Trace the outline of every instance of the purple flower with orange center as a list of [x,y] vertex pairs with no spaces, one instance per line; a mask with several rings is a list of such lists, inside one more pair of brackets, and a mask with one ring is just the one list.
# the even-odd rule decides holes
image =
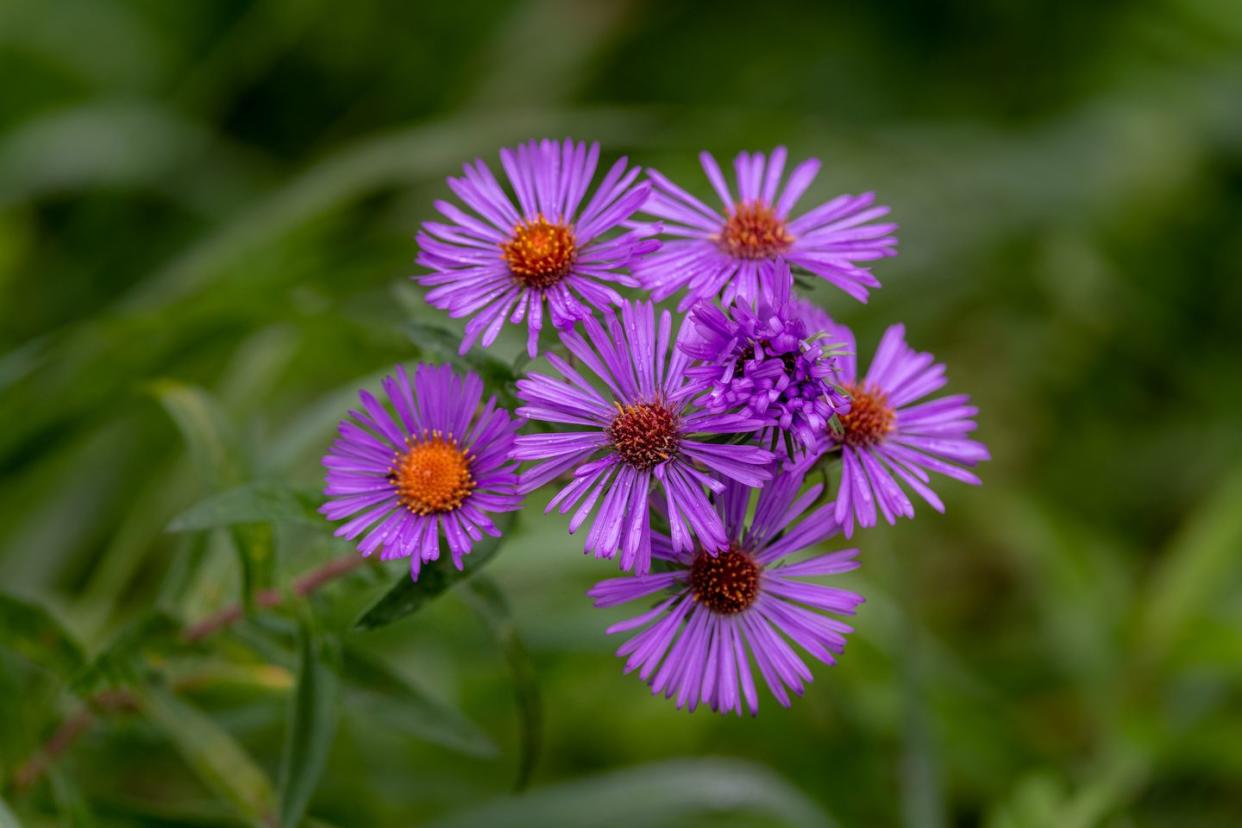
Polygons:
[[[692,388],[703,394],[697,401],[711,411],[721,412],[740,409],[765,422],[764,444],[782,447],[792,459],[817,445],[833,416],[849,409],[849,399],[837,385],[832,346],[823,337],[812,334],[798,307],[791,303],[788,285],[777,283],[771,296],[761,296],[752,303],[737,298],[727,313],[706,301],[690,310],[691,334],[678,342],[681,349],[699,362],[686,370]],[[778,267],[788,273],[788,266],[781,263]]]
[[[530,419],[573,426],[575,430],[518,436],[513,453],[514,459],[539,462],[523,471],[518,491],[526,493],[568,474],[568,480],[546,509],[575,510],[568,528],[573,534],[600,505],[585,541],[585,551],[601,558],[613,558],[619,551],[621,568],[642,573],[649,571],[652,539],[651,509],[662,509],[668,521],[673,549],[691,550],[694,537],[711,549],[725,544],[724,528],[706,493],[722,491],[723,483],[703,470],[707,466],[728,478],[757,487],[770,477],[771,452],[756,446],[709,441],[715,436],[754,431],[763,423],[743,414],[720,414],[689,405],[685,371],[688,358],[671,345],[671,314],[662,311],[657,327],[653,304],[624,301],[619,319],[611,310],[604,313],[602,323],[593,317],[583,320],[583,329],[564,332],[561,339],[577,363],[573,365],[552,352],[545,356],[562,378],[533,373],[518,382],[519,414]],[[594,375],[600,386],[588,382],[580,368]],[[663,498],[652,497],[655,485],[663,490]]]
[[901,484],[914,491],[935,509],[944,512],[944,505],[930,487],[929,471],[978,486],[981,480],[965,468],[991,458],[985,445],[966,436],[977,427],[973,419],[978,412],[966,395],[952,395],[921,403],[916,402],[947,385],[945,366],[928,353],[917,352],[905,342],[903,324],[888,327],[865,376],[858,375],[854,335],[845,325],[833,325],[829,333],[832,340],[843,343],[844,353],[838,358],[843,385],[851,398],[851,409],[840,417],[841,433],[826,433],[822,446],[827,450],[842,452],[842,475],[833,515],[850,537],[855,520],[863,527],[875,526],[878,512],[891,525],[897,516],[913,517],[914,507]]
[[736,297],[752,302],[789,278],[788,272],[778,265],[783,261],[821,277],[860,301],[866,301],[869,289],[880,284],[861,263],[896,254],[895,223],[875,223],[890,210],[875,204],[875,194],[841,195],[794,218],[791,212],[817,174],[821,162],[812,158],[797,165],[785,181],[783,175],[787,152],[778,146],[767,159],[763,153],[740,153],[735,160],[737,195],[731,190],[712,154],[701,152],[700,163],[724,207],[723,215],[652,169],[647,172],[655,187],[642,212],[664,220],[663,233],[676,239],[635,265],[635,272],[657,302],[685,289],[679,310],[719,296],[726,306]]
[[496,405],[494,396],[480,409],[483,385],[477,374],[458,375],[448,366],[418,365],[412,383],[403,367],[382,381],[392,412],[364,389],[358,393],[363,406],[340,423],[338,438],[322,461],[327,470],[325,494],[330,498],[320,511],[331,520],[350,519],[336,530],[336,535],[352,540],[364,535],[357,548],[368,557],[378,548],[382,559],[411,557],[411,576],[416,579],[423,564],[439,558],[441,534],[446,539],[455,566],[461,570],[464,557],[485,534],[497,537],[501,534],[488,514],[519,509],[516,466],[509,457],[520,422]]
[[814,658],[831,665],[843,650],[850,627],[825,613],[851,615],[864,599],[855,593],[801,580],[806,577],[838,574],[857,568],[856,549],[816,555],[791,564],[790,557],[829,538],[839,530],[831,503],[805,514],[823,490],[818,484],[802,493],[802,470],[789,470],[776,477],[760,491],[748,527],[747,516],[753,489],[729,480],[716,502],[728,541],[715,549],[676,550],[663,535],[653,535],[653,555],[667,564],[667,571],[605,580],[588,591],[598,607],[608,607],[657,595],[665,596],[653,609],[608,628],[608,633],[639,631],[619,648],[618,655],[627,658],[625,672],[637,670],[654,692],[676,700],[677,707],[693,710],[701,703],[718,712],[758,712],[758,701],[750,661],[781,705],[790,706],[789,690],[800,696],[813,675],[790,641]]
[[448,178],[448,185],[473,214],[441,200],[434,205],[449,222],[426,222],[417,238],[420,250],[417,262],[434,272],[416,279],[429,288],[426,301],[455,318],[469,316],[461,348],[463,354],[480,338],[483,348],[494,342],[505,322],[528,324],[528,353],[534,358],[546,308],[553,327],[564,329],[598,309],[619,303],[621,298],[611,284],[635,287],[638,283],[627,271],[639,257],[660,247],[649,228],[612,233],[640,207],[650,192],[650,184],[633,185],[640,171],[621,158],[612,166],[583,208],[582,203],[595,172],[599,154],[599,144],[574,143],[570,138],[561,143],[546,139],[499,152],[517,206],[482,160],[465,165],[463,178]]

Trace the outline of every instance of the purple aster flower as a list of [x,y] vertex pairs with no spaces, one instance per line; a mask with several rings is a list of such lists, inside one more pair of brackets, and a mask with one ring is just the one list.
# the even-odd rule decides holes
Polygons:
[[985,445],[965,437],[976,428],[972,419],[978,412],[966,395],[953,395],[917,404],[913,403],[946,386],[945,366],[930,354],[917,352],[905,343],[903,324],[887,328],[865,377],[858,374],[853,333],[843,325],[834,325],[830,337],[846,346],[839,360],[842,381],[851,397],[851,411],[840,417],[841,433],[825,435],[825,448],[842,452],[842,476],[833,514],[849,538],[855,519],[863,527],[875,526],[878,512],[892,525],[896,516],[913,517],[914,509],[899,480],[942,513],[944,504],[929,487],[929,470],[972,484],[980,484],[978,477],[960,466],[972,466],[991,457]]
[[552,324],[559,329],[570,328],[575,320],[591,315],[588,306],[600,309],[620,302],[620,295],[608,283],[636,287],[636,279],[624,272],[637,258],[659,247],[659,242],[648,237],[659,228],[634,229],[604,238],[637,210],[650,193],[650,184],[632,185],[640,170],[621,158],[609,170],[584,208],[580,206],[596,169],[600,147],[566,139],[563,144],[547,139],[500,151],[501,162],[517,200],[517,208],[482,159],[464,166],[464,178],[448,178],[449,187],[477,216],[439,200],[435,207],[450,223],[426,222],[418,235],[419,263],[435,272],[416,279],[430,288],[426,301],[456,317],[470,316],[460,350],[464,353],[481,335],[483,348],[492,344],[507,319],[514,324],[528,323],[528,353],[534,358],[546,303]]
[[747,485],[758,486],[770,477],[771,453],[761,447],[714,442],[700,438],[755,430],[761,423],[742,414],[716,414],[687,404],[686,356],[674,348],[670,354],[671,315],[664,310],[657,330],[653,304],[624,302],[619,320],[611,310],[604,312],[603,324],[592,316],[583,321],[584,331],[562,332],[562,340],[574,358],[605,386],[598,390],[574,367],[554,353],[546,357],[563,379],[532,373],[517,383],[518,396],[524,403],[517,413],[532,419],[577,426],[573,431],[518,436],[513,454],[514,459],[544,461],[523,471],[518,491],[526,493],[569,472],[570,480],[546,507],[566,513],[576,507],[568,529],[573,534],[600,504],[585,542],[585,550],[600,558],[613,558],[619,550],[623,570],[649,571],[651,551],[649,496],[654,482],[665,491],[660,506],[666,512],[673,549],[693,549],[692,534],[712,549],[725,544],[723,525],[704,491],[720,492],[724,485],[699,467],[704,466]]
[[823,489],[817,484],[800,495],[802,470],[783,472],[761,490],[749,528],[744,528],[752,490],[729,480],[717,504],[729,541],[716,552],[675,550],[661,534],[653,537],[653,555],[668,562],[668,571],[601,581],[588,592],[598,607],[612,606],[658,594],[667,595],[656,607],[607,629],[610,634],[643,628],[618,649],[618,656],[627,657],[626,673],[637,669],[654,693],[676,698],[677,706],[693,710],[701,702],[718,712],[742,712],[743,701],[753,716],[759,709],[750,664],[752,658],[773,695],[784,706],[791,704],[787,688],[800,695],[813,675],[786,638],[823,663],[833,664],[852,628],[823,613],[852,614],[864,598],[851,592],[799,580],[808,576],[832,575],[855,569],[857,549],[817,555],[792,564],[785,559],[830,537],[839,530],[828,503],[798,521]]
[[[811,336],[823,336],[830,339],[838,327],[826,311],[811,301],[795,296],[791,296],[790,305],[793,313],[806,327]],[[841,345],[837,344],[833,351],[840,349]]]
[[782,186],[787,150],[778,146],[767,160],[762,153],[740,153],[735,160],[737,198],[730,189],[714,157],[705,151],[699,155],[702,167],[725,208],[723,216],[654,170],[647,171],[655,187],[642,211],[665,220],[664,233],[678,238],[635,266],[635,272],[657,301],[686,288],[679,310],[719,295],[727,306],[736,296],[750,302],[788,277],[777,265],[782,260],[822,277],[860,301],[866,301],[868,288],[880,286],[874,275],[857,263],[895,255],[895,224],[874,222],[889,212],[888,207],[874,206],[875,194],[841,195],[793,219],[790,212],[817,175],[820,163],[814,158],[797,165]]
[[402,366],[382,383],[396,417],[365,389],[358,393],[363,406],[339,424],[339,436],[324,459],[328,500],[321,510],[331,521],[351,517],[335,534],[352,540],[365,533],[357,548],[366,556],[379,549],[381,559],[411,557],[411,576],[416,579],[422,564],[439,558],[441,532],[446,537],[455,567],[461,570],[463,558],[484,533],[497,537],[501,534],[487,514],[518,510],[516,465],[508,459],[520,421],[514,419],[491,398],[480,410],[483,382],[472,372],[462,378],[448,366],[418,365],[412,385]]
[[[683,338],[678,347],[700,362],[685,371],[693,390],[704,393],[699,402],[710,411],[719,412],[742,409],[765,424],[764,444],[785,446],[784,434],[795,439],[788,453],[792,457],[817,445],[833,416],[849,410],[849,399],[837,385],[833,354],[823,337],[813,337],[797,306],[791,305],[788,286],[778,281],[771,296],[762,295],[752,303],[736,298],[728,314],[709,302],[700,303],[691,310],[692,334]],[[778,269],[788,273],[788,266],[780,262]]]

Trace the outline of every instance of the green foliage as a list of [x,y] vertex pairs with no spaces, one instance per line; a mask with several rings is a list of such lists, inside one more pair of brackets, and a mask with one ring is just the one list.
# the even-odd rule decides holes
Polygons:
[[36,604],[0,593],[0,645],[15,652],[53,672],[63,680],[72,677],[83,664],[84,658],[81,647],[47,609]]
[[5,803],[4,799],[0,796],[0,828],[21,828],[21,824],[13,812]]
[[494,522],[500,533],[499,537],[485,536],[463,560],[461,570],[457,569],[447,553],[429,564],[424,564],[416,582],[404,572],[388,591],[361,614],[356,623],[359,629],[370,630],[386,626],[420,610],[429,602],[456,584],[469,578],[485,566],[500,549],[508,533],[516,523],[516,512],[498,515]]
[[496,639],[510,670],[518,715],[521,746],[515,788],[520,791],[528,784],[534,771],[541,747],[543,714],[534,666],[527,650],[520,637],[508,603],[498,586],[483,574],[467,583],[464,595]]
[[430,362],[454,364],[461,371],[472,371],[479,374],[489,391],[496,394],[500,405],[511,409],[517,406],[514,385],[518,377],[517,368],[474,348],[465,355],[459,355],[460,336],[439,327],[418,322],[411,322],[406,327],[407,334],[424,359]]
[[689,824],[714,824],[705,819],[742,813],[763,820],[760,824],[826,828],[833,824],[823,812],[803,795],[761,766],[736,761],[703,759],[661,763],[642,766],[537,791],[516,799],[504,800],[433,823],[436,828],[464,828],[481,825],[505,828],[522,826],[583,824],[632,828],[643,826],[681,826]]
[[345,702],[347,710],[372,718],[384,727],[409,737],[478,757],[491,757],[497,754],[497,747],[478,727],[455,708],[438,701],[422,687],[383,662],[354,647],[346,647],[343,652],[343,673],[348,682]]
[[223,798],[249,824],[257,826],[265,825],[274,812],[276,798],[270,780],[235,738],[203,712],[180,699],[166,688],[150,685],[139,694],[142,711],[163,733],[203,784]]
[[145,614],[121,630],[106,647],[93,658],[72,680],[70,687],[75,693],[85,696],[110,688],[127,687],[141,684],[145,678],[152,660],[160,658],[180,643],[180,624],[168,614],[156,610]]
[[[995,828],[1231,825],[1242,810],[1242,540],[1241,315],[1242,5],[1218,0],[1159,0],[1155,3],[803,4],[793,13],[756,13],[755,3],[675,4],[469,1],[465,3],[4,0],[0,19],[0,828],[75,825],[315,825],[809,825],[980,824]],[[863,568],[843,581],[867,595],[846,653],[786,712],[764,695],[758,720],[680,713],[623,670],[604,631],[622,611],[593,611],[582,592],[614,569],[587,557],[538,494],[499,541],[479,545],[460,574],[445,558],[411,584],[406,561],[378,562],[300,598],[289,585],[351,552],[315,511],[335,423],[395,365],[435,360],[478,372],[501,404],[512,407],[515,377],[544,365],[525,356],[525,333],[507,327],[492,347],[457,354],[462,322],[428,308],[414,282],[415,234],[464,162],[544,134],[601,140],[604,166],[623,153],[716,204],[694,154],[789,145],[791,161],[817,155],[825,165],[802,203],[873,189],[900,223],[901,256],[873,266],[885,287],[859,306],[810,278],[803,286],[870,349],[890,322],[905,321],[912,343],[947,363],[950,393],[971,393],[993,455],[980,488],[939,484],[948,511],[855,536]],[[15,777],[69,722],[92,721],[29,787]],[[191,645],[184,630],[217,617],[231,618]],[[531,790],[511,797],[512,765]]]
[[232,527],[241,524],[270,523],[300,523],[320,527],[324,519],[315,511],[322,501],[318,493],[294,488],[280,481],[257,481],[222,491],[199,502],[179,515],[168,527],[171,532],[183,532]]
[[330,646],[329,641],[318,639],[311,623],[304,621],[299,627],[299,665],[297,686],[293,695],[281,763],[279,824],[287,828],[295,828],[301,823],[308,804],[323,772],[336,730],[339,716],[339,681],[331,666],[325,663],[323,649]]

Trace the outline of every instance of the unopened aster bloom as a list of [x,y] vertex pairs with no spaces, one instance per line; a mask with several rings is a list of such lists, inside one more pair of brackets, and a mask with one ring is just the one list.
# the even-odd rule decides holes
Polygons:
[[[704,394],[698,401],[709,410],[718,412],[742,409],[766,423],[764,443],[780,447],[785,445],[784,434],[794,439],[790,456],[817,444],[833,416],[849,410],[849,400],[837,386],[833,355],[824,336],[815,337],[790,299],[788,286],[777,283],[771,297],[761,296],[752,303],[737,297],[728,313],[707,302],[700,303],[691,310],[692,334],[683,338],[678,346],[698,362],[686,370],[692,388]],[[778,267],[787,272],[787,264]]]
[[435,272],[416,279],[430,288],[426,301],[456,317],[470,316],[461,348],[464,354],[479,337],[485,348],[495,340],[506,320],[519,325],[524,319],[528,327],[528,352],[535,357],[545,306],[553,326],[563,330],[592,311],[620,302],[620,295],[609,284],[638,285],[627,270],[638,257],[659,247],[649,228],[608,235],[638,209],[648,196],[650,184],[633,185],[640,171],[621,158],[610,169],[583,208],[582,203],[596,169],[600,147],[570,140],[559,143],[547,139],[500,151],[501,162],[517,200],[516,207],[482,159],[465,165],[463,178],[448,178],[448,185],[473,214],[445,201],[437,201],[435,207],[449,222],[426,222],[418,235],[419,263]]
[[655,171],[647,171],[655,187],[642,212],[664,219],[664,234],[678,238],[635,265],[635,272],[656,300],[662,300],[685,288],[687,292],[679,307],[684,311],[697,301],[719,296],[727,306],[736,296],[750,302],[790,277],[778,266],[782,260],[824,278],[858,300],[866,301],[869,288],[880,286],[872,273],[858,263],[895,255],[895,224],[874,221],[890,212],[887,207],[875,206],[875,194],[841,195],[794,218],[790,213],[818,173],[820,162],[814,158],[800,163],[783,179],[787,150],[778,146],[767,159],[763,153],[740,153],[735,160],[736,194],[731,190],[713,155],[700,153],[701,165],[725,208],[721,214]]
[[357,548],[366,556],[378,549],[382,559],[410,557],[411,577],[417,578],[421,565],[439,558],[441,533],[446,538],[454,565],[461,570],[463,558],[484,535],[501,535],[488,514],[518,510],[516,465],[508,458],[520,423],[496,405],[493,397],[480,409],[483,384],[475,373],[459,376],[448,366],[418,365],[412,383],[401,366],[381,383],[396,417],[369,392],[359,391],[362,406],[339,424],[339,436],[324,459],[327,502],[320,511],[332,520],[352,518],[338,528],[335,535],[353,540],[365,534]]
[[980,484],[979,478],[965,468],[990,458],[986,446],[965,436],[976,428],[972,418],[979,412],[966,395],[952,395],[921,403],[916,402],[947,385],[945,366],[930,354],[917,352],[905,342],[903,324],[888,327],[865,376],[858,373],[854,335],[844,325],[834,325],[830,337],[844,344],[844,354],[838,358],[843,383],[851,398],[851,410],[840,418],[841,434],[826,433],[823,445],[828,450],[841,450],[842,475],[833,515],[850,537],[855,520],[863,527],[875,526],[878,512],[891,525],[897,516],[912,517],[915,509],[901,484],[911,489],[938,511],[944,512],[943,503],[931,489],[928,472],[936,472],[970,484]]
[[[518,382],[519,414],[531,419],[575,426],[573,431],[518,436],[513,455],[516,459],[543,461],[523,471],[519,491],[527,493],[567,473],[572,477],[547,506],[565,513],[576,508],[568,527],[573,534],[600,505],[585,541],[585,551],[601,558],[613,558],[619,551],[621,568],[642,573],[649,571],[652,539],[649,502],[654,483],[664,490],[658,504],[668,517],[672,549],[692,550],[694,536],[711,549],[725,544],[724,528],[705,491],[720,492],[724,484],[701,469],[707,466],[725,477],[756,487],[769,478],[772,453],[757,446],[705,441],[708,436],[753,431],[762,424],[746,415],[713,413],[687,404],[686,355],[671,346],[671,315],[664,310],[657,326],[652,303],[622,302],[620,318],[610,310],[603,313],[603,323],[593,317],[584,320],[583,329],[562,333],[562,340],[579,365],[575,367],[551,352],[546,357],[562,378],[533,373]],[[604,388],[596,388],[578,369],[596,377]]]
[[659,534],[653,540],[653,554],[668,563],[668,571],[603,581],[589,591],[599,608],[660,595],[666,596],[654,608],[609,628],[608,633],[639,631],[618,650],[628,672],[637,670],[655,693],[675,698],[677,706],[693,710],[700,702],[719,712],[757,713],[758,703],[751,667],[752,659],[773,695],[784,707],[790,704],[789,690],[800,695],[812,674],[789,640],[814,658],[831,665],[843,650],[850,627],[824,613],[852,614],[864,598],[847,591],[801,580],[809,576],[833,575],[855,569],[857,549],[821,554],[790,564],[785,559],[832,536],[839,530],[829,503],[798,520],[821,493],[818,484],[800,495],[802,470],[783,472],[761,490],[749,528],[744,527],[752,489],[730,481],[717,501],[729,541],[717,550],[677,551]]

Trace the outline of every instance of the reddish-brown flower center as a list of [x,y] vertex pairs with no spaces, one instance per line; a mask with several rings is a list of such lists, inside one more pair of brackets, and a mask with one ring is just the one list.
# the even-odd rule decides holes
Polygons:
[[767,258],[787,250],[794,240],[785,223],[768,204],[759,200],[738,203],[728,218],[717,240],[719,247],[733,257],[748,259],[760,259]]
[[691,565],[689,582],[693,599],[714,612],[725,615],[736,614],[750,607],[759,595],[760,567],[749,553],[731,544],[728,549],[713,556],[701,550]]
[[423,434],[422,439],[409,437],[409,448],[395,459],[388,478],[394,483],[400,503],[413,514],[424,515],[448,512],[458,509],[476,486],[469,467],[469,455],[459,448],[455,439],[443,437],[439,431]]
[[848,446],[863,447],[874,445],[882,441],[895,427],[896,414],[883,391],[876,387],[868,389],[859,384],[850,384],[845,387],[850,397],[850,411],[839,418],[843,429],[842,439]]
[[529,288],[542,290],[554,285],[567,275],[572,266],[576,254],[575,238],[572,228],[567,225],[550,223],[540,214],[531,221],[517,223],[510,240],[501,244],[502,253],[514,278]]
[[677,415],[661,402],[628,405],[616,404],[617,413],[605,432],[616,454],[627,464],[639,470],[648,470],[670,459],[677,450],[681,440]]

